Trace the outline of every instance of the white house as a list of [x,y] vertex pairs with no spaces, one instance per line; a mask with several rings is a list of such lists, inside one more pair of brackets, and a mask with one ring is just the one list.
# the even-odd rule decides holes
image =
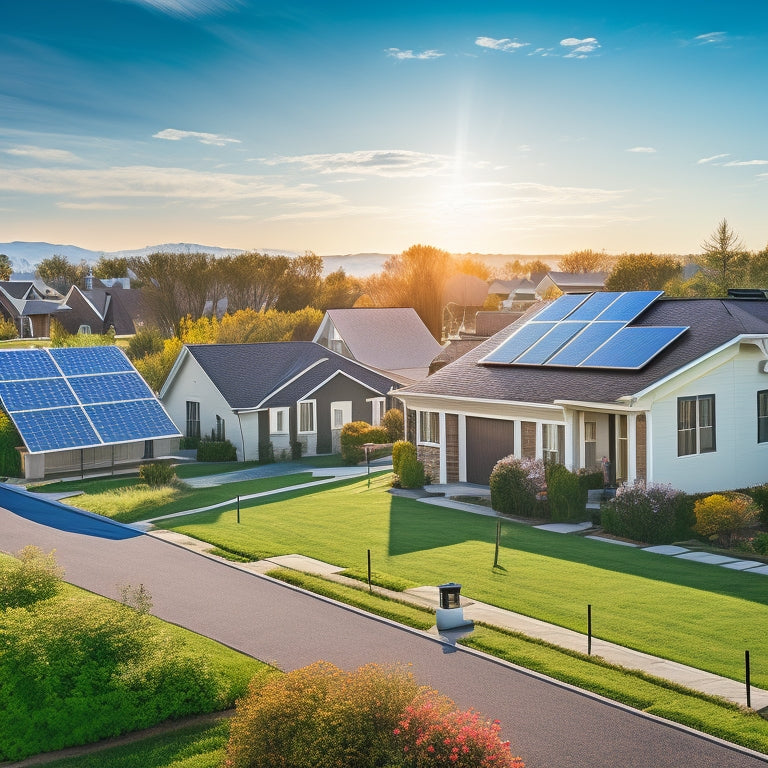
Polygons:
[[510,454],[555,460],[573,469],[598,469],[605,460],[616,483],[666,483],[686,492],[703,492],[741,488],[768,482],[768,301],[763,291],[743,291],[722,299],[661,299],[661,292],[570,294],[532,308],[524,317],[426,380],[399,390],[397,396],[406,406],[408,433],[433,473],[442,482],[466,481],[486,484],[496,460]]

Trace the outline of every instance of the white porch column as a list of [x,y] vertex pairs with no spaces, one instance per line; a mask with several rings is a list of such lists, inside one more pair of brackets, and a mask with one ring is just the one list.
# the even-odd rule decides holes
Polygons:
[[542,422],[538,421],[536,423],[536,435],[535,458],[538,460],[543,460],[543,426]]
[[466,418],[465,414],[458,414],[458,466],[459,482],[463,483],[467,482],[466,431]]
[[653,443],[653,422],[651,409],[645,412],[646,422],[646,484],[649,485],[654,482],[654,466]]
[[571,470],[575,470],[574,461],[574,449],[573,440],[574,436],[573,423],[574,420],[572,411],[564,410],[565,423],[564,428],[564,451],[563,462],[564,466]]
[[439,418],[440,449],[439,460],[439,483],[443,484],[447,483],[447,456],[446,458],[447,448],[446,421],[446,415],[444,411],[439,411]]
[[585,415],[584,411],[579,411],[578,416],[578,434],[576,434],[578,458],[578,469],[585,469],[585,452],[584,448],[585,432]]
[[522,421],[518,419],[519,420],[513,420],[513,452],[515,457],[522,458]]
[[631,486],[634,484],[637,478],[637,470],[636,449],[637,435],[636,424],[637,414],[631,411],[627,416],[627,484]]

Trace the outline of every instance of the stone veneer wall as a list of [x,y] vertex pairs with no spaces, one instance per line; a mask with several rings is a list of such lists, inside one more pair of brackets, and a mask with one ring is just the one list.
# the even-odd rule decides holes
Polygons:
[[645,414],[638,414],[636,421],[636,475],[639,480],[647,480],[647,427]]
[[440,478],[440,448],[437,446],[423,445],[417,445],[417,457],[424,465],[425,474],[431,478],[432,483],[438,483]]

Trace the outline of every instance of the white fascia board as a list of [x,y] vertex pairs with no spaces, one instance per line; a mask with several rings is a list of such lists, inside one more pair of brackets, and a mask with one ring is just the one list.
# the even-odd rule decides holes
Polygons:
[[409,398],[413,398],[417,401],[421,399],[439,399],[457,403],[474,403],[481,402],[491,404],[510,405],[562,411],[562,407],[554,403],[543,403],[474,397],[430,394],[426,393],[404,393],[400,390],[391,389],[387,394],[400,400],[406,403]]
[[158,399],[163,398],[172,384],[185,358],[191,354],[185,344],[181,350],[174,363],[169,374],[160,390],[158,394]]
[[[559,399],[553,402],[558,405],[569,408],[574,408],[586,411],[603,413],[610,412],[620,413],[631,412],[645,412],[646,408],[635,407],[631,404],[616,402],[600,403],[592,401],[582,401]],[[627,398],[620,399],[633,399],[628,396]]]
[[309,371],[321,363],[325,362],[330,358],[323,357],[308,366],[277,388],[272,391],[259,403],[255,407],[249,410],[262,410],[264,403],[271,399],[278,393],[291,384],[303,376]]
[[340,370],[337,370],[316,386],[307,392],[299,400],[304,400],[308,398],[334,378],[340,375],[343,376],[356,383],[368,390],[379,394],[383,397],[385,394],[345,372]]

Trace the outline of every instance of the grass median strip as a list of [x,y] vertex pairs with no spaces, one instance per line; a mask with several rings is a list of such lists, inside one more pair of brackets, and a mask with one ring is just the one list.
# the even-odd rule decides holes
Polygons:
[[[709,734],[763,753],[768,753],[768,722],[756,713],[721,699],[696,692],[644,673],[609,664],[600,658],[577,653],[521,634],[479,624],[472,634],[462,639],[460,643],[555,679],[598,694],[640,710],[683,724]],[[434,615],[431,611],[410,605],[370,592],[364,587],[347,586],[315,576],[288,569],[276,569],[269,572],[270,576],[416,629],[426,630],[434,626]]]

